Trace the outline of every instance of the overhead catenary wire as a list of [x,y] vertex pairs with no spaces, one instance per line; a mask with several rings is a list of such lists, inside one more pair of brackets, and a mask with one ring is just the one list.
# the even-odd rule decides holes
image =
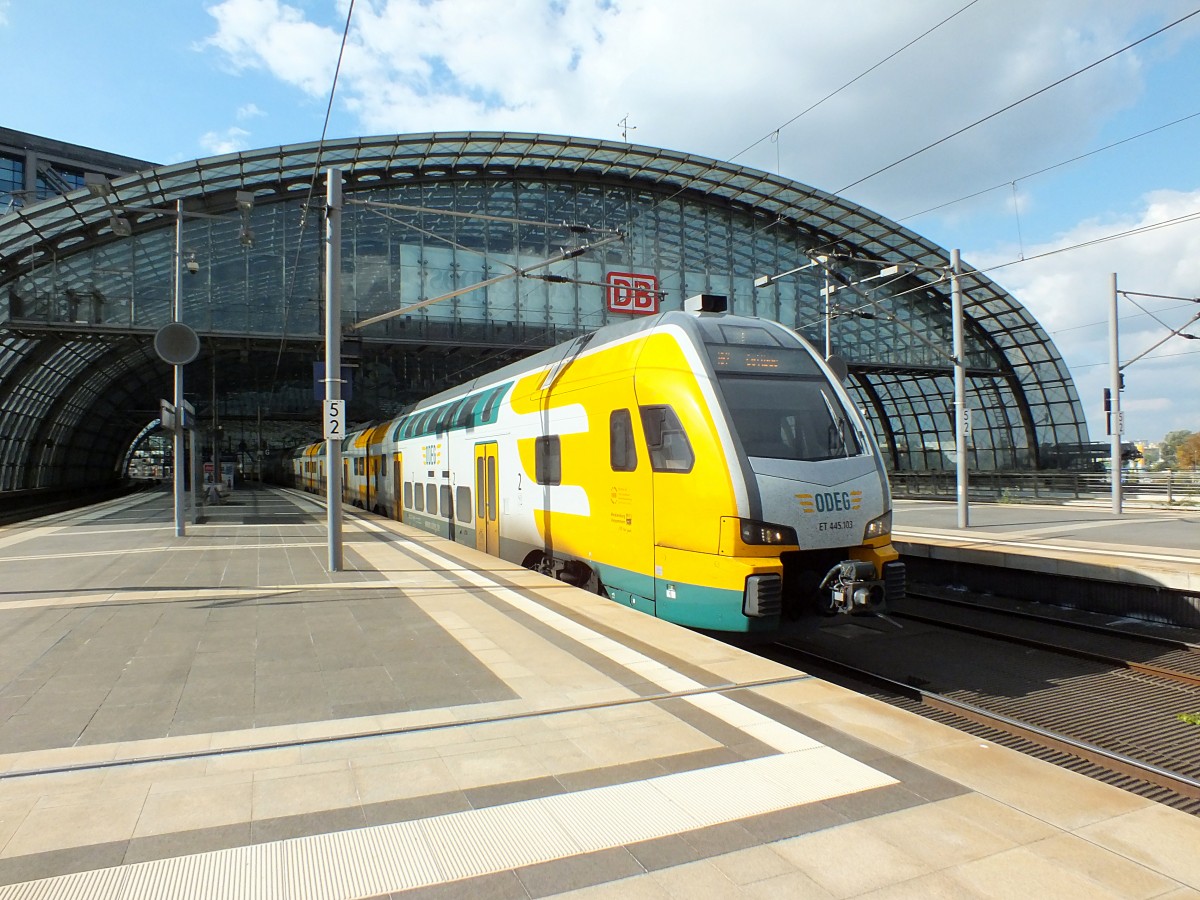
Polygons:
[[846,185],[834,192],[838,195],[902,164],[981,125],[1079,76],[1200,14],[1200,7],[1187,14],[1059,79],[920,148]]
[[737,159],[767,140],[779,136],[780,132],[840,93],[933,33],[980,1],[971,0],[968,3],[926,30],[840,86],[789,119],[728,159],[731,162]]
[[270,389],[267,394],[272,397],[278,381],[283,354],[287,346],[289,309],[294,293],[300,257],[303,249],[304,234],[308,224],[308,211],[311,206],[318,178],[340,72],[344,57],[354,11],[355,0],[349,0],[342,37],[331,83],[323,125],[315,156],[313,171],[302,208],[300,230],[297,239],[296,251],[290,271],[290,278],[283,297],[282,332]]
[[1053,164],[962,196],[896,219],[898,223],[922,216],[1012,185],[1099,154],[1190,120],[1200,116],[1199,111],[1149,129]]
[[[913,152],[856,180],[834,192],[834,196],[839,196],[849,189],[865,182],[935,147],[945,143],[977,126],[993,119],[1050,90],[1128,51],[1200,14],[1200,7],[1102,57],[1083,67],[1027,95]],[[1023,249],[1018,259],[985,269],[977,270],[980,274],[1013,265],[1017,263],[1039,259],[1059,253],[1067,252],[1095,244],[1183,222],[1189,220],[1190,216],[1186,216],[1164,222],[1116,233],[1085,242],[1028,257],[1024,256]],[[973,4],[969,4],[922,34],[916,40],[923,38]],[[825,201],[815,208],[804,211],[808,215],[815,215],[832,206],[834,201]],[[820,253],[836,246],[837,241],[810,248],[809,253]],[[775,129],[737,154],[742,154],[773,135],[777,134],[779,129]],[[661,203],[682,193],[693,181],[689,180]],[[778,224],[773,220],[756,229],[754,233],[760,233]],[[1156,130],[1173,125],[1192,117],[1188,116],[1144,133],[1149,134]],[[1015,185],[1015,180],[1011,179],[1005,182],[1000,186]],[[806,110],[779,128],[784,127],[804,114]],[[905,45],[902,50],[916,42],[912,41]],[[832,96],[839,92],[842,87],[828,95]],[[897,54],[893,53],[883,61],[892,58]],[[965,271],[962,275],[970,275],[971,271]],[[857,80],[857,78],[846,84],[843,88]],[[1030,177],[1039,171],[1023,177]],[[875,65],[868,72],[879,66]],[[1116,142],[1115,146],[1121,142]]]
[[[903,45],[783,123],[769,131],[760,138],[728,158],[728,162],[734,161],[767,140],[774,139],[777,144],[777,169],[778,165],[778,144],[783,130],[849,87],[932,34],[980,1],[971,0],[969,2],[907,42]],[[680,196],[699,180],[699,176],[694,176],[683,181],[675,190],[643,210],[639,210],[631,220],[631,227],[638,219],[651,214],[662,205]],[[753,230],[752,234],[758,234],[774,226],[777,222],[771,221]]]

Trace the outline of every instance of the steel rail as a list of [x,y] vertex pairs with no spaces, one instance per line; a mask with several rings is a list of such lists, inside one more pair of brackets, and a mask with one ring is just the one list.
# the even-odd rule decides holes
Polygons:
[[1193,802],[1200,801],[1200,781],[1098,746],[987,710],[981,707],[853,666],[787,643],[775,644],[788,653],[825,668],[917,701],[924,705],[1009,734],[1051,750],[1068,754],[1116,774],[1128,776],[1165,789]]
[[1142,663],[1096,652],[1007,633],[999,633],[984,627],[952,622],[921,614],[893,611],[887,614],[894,619],[906,619],[966,633],[995,639],[1065,656],[1097,662],[1179,683],[1200,687],[1200,676],[1148,663]]

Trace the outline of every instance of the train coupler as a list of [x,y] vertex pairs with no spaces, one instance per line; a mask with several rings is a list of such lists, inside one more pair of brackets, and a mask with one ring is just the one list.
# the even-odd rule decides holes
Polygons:
[[885,586],[883,581],[877,578],[874,564],[868,561],[844,560],[830,569],[821,583],[819,592],[829,591],[818,599],[821,612],[826,615],[849,614],[876,614],[882,611],[885,598]]

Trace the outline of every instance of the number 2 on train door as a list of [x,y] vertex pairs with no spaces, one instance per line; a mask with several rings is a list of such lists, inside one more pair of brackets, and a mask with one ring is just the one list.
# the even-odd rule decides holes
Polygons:
[[498,488],[498,467],[497,446],[495,442],[476,444],[475,451],[476,474],[475,481],[475,505],[476,549],[495,555],[499,555]]

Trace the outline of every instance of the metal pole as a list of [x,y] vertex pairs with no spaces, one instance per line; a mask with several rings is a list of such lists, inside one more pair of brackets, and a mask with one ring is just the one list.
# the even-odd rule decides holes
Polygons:
[[189,443],[191,459],[191,480],[192,490],[191,503],[193,511],[193,523],[198,525],[201,514],[201,464],[199,451],[198,432],[193,421],[193,427],[189,429]]
[[952,306],[954,373],[954,398],[957,494],[957,526],[964,529],[969,526],[968,480],[966,423],[967,413],[965,398],[965,363],[963,302],[960,277],[961,269],[959,250],[953,249],[951,254]]
[[824,286],[825,304],[824,308],[825,324],[825,349],[824,356],[827,362],[831,357],[831,323],[832,319],[831,312],[831,301],[829,271],[826,267],[824,270]]
[[1118,329],[1118,303],[1117,274],[1112,272],[1109,305],[1109,334],[1111,407],[1109,417],[1109,429],[1111,441],[1111,452],[1110,467],[1112,498],[1112,512],[1119,516],[1122,512],[1121,455],[1120,375]]
[[[341,315],[340,292],[340,259],[342,184],[339,169],[331,167],[327,171],[327,189],[325,275],[325,299],[326,311],[325,334],[325,366],[326,400],[335,401],[341,399],[340,362]],[[326,440],[327,489],[328,568],[331,573],[341,571],[343,562],[342,527],[342,508],[341,435]]]
[[[184,400],[183,365],[174,365],[174,389],[175,427],[173,437],[174,459],[173,473],[174,515],[174,536],[181,537],[186,536],[185,513],[185,454],[183,424],[183,404]],[[181,280],[182,250],[183,200],[176,200],[176,218],[173,287],[173,321],[182,322],[182,284]]]

